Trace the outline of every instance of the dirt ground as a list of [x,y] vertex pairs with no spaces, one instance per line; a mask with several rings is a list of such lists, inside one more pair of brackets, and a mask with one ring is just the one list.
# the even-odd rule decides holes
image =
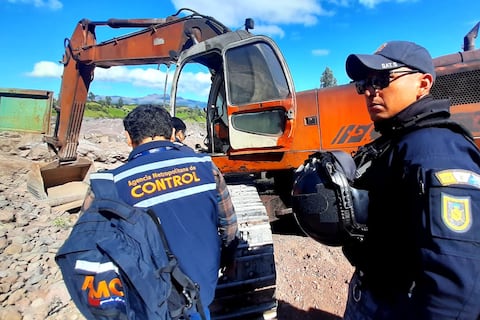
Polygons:
[[[307,237],[298,234],[289,234],[284,230],[277,230],[274,225],[274,247],[277,275],[277,297],[279,305],[277,312],[278,320],[295,319],[303,319],[307,320],[314,319],[342,319],[348,288],[348,282],[352,273],[353,269],[343,255],[340,248],[324,246]],[[288,229],[293,229],[290,225]]]

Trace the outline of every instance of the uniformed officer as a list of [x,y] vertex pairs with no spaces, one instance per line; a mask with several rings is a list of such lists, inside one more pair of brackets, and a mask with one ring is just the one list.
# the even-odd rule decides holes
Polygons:
[[[429,93],[436,76],[431,56],[426,49],[412,42],[392,41],[384,44],[373,54],[351,54],[346,61],[346,72],[355,83],[358,93],[364,95],[370,117],[381,136],[369,146],[359,151],[357,159],[365,159],[357,166],[367,170],[355,183],[356,187],[368,190],[369,197],[367,235],[362,243],[351,243],[343,247],[345,255],[356,268],[349,287],[349,294],[344,319],[480,319],[480,152],[473,142],[469,133],[450,119],[450,101],[434,99]],[[363,150],[375,150],[375,152],[363,154]]]

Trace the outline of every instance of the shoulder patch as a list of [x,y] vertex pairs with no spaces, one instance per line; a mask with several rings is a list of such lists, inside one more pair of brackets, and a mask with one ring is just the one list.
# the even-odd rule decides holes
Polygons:
[[435,173],[435,175],[439,181],[443,186],[446,186],[454,184],[459,184],[468,185],[478,189],[480,189],[480,175],[474,172],[468,170],[458,169],[446,169],[448,170],[443,170]]
[[472,224],[471,203],[471,197],[458,197],[449,195],[443,192],[441,196],[442,208],[442,220],[446,227],[454,232],[459,233],[463,233],[467,232],[470,228]]

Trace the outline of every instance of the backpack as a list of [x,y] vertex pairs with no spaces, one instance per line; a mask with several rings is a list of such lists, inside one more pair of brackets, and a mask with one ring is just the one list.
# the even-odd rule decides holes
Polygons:
[[102,175],[112,175],[109,173],[93,173],[90,179],[95,198],[88,209],[79,217],[69,236],[56,254],[55,259],[61,270],[65,284],[76,306],[87,319],[143,319],[188,319],[187,311],[196,310],[205,319],[200,299],[199,286],[180,270],[176,257],[171,253],[159,219],[151,209],[138,208],[127,204],[120,199],[113,181],[108,179],[102,179]]

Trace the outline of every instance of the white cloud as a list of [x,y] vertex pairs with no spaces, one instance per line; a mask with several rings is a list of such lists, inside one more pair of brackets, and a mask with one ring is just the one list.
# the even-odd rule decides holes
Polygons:
[[185,93],[190,93],[196,92],[197,96],[204,97],[208,97],[211,81],[211,77],[210,73],[204,72],[198,72],[194,73],[190,72],[182,72],[181,78],[179,82],[178,93],[181,97]]
[[10,3],[16,4],[17,3],[31,5],[33,5],[38,8],[41,7],[45,7],[49,9],[56,10],[60,10],[63,6],[62,2],[58,0],[10,0],[6,0]]
[[279,27],[275,25],[261,25],[257,27],[255,27],[255,33],[258,34],[266,34],[272,36],[278,36],[279,38],[283,38],[285,34],[285,32]]
[[359,3],[367,7],[368,8],[373,8],[380,3],[384,2],[388,2],[388,0],[359,0]]
[[[140,68],[136,67],[132,68],[122,67],[113,67],[108,69],[96,68],[95,71],[95,81],[118,82],[130,83],[132,86],[143,88],[151,88],[158,89],[163,91],[165,86],[166,72],[155,68]],[[195,73],[187,72],[182,74],[182,78],[178,91],[179,95],[183,92],[196,92],[200,95],[207,96],[211,81],[211,76],[209,73],[199,72]],[[173,79],[173,71],[170,71],[168,77],[167,90],[169,93],[172,77]]]
[[381,3],[388,2],[404,3],[407,2],[416,2],[419,0],[359,0],[359,2],[362,6],[363,5],[368,8],[372,9],[374,8]]
[[242,28],[244,23],[245,18],[253,18],[257,26],[280,24],[278,25],[300,24],[306,26],[316,25],[321,17],[326,16],[333,16],[336,12],[331,8],[348,7],[357,2],[362,5],[368,8],[375,8],[378,4],[386,2],[394,2],[398,3],[411,2],[416,2],[420,0],[294,0],[277,0],[273,2],[270,0],[232,0],[228,1],[222,0],[171,0],[176,9],[185,8],[190,8],[202,14],[212,16],[233,29]]
[[[106,69],[102,68],[95,68],[94,73],[94,78],[93,82],[105,82],[110,83],[114,82],[121,83],[128,83],[135,87],[144,88],[151,88],[163,91],[165,87],[166,72],[155,68],[127,67],[119,66]],[[199,72],[195,73],[189,72],[182,74],[182,79],[178,90],[178,94],[195,92],[200,96],[208,96],[211,80],[211,74],[204,72]],[[26,76],[40,78],[56,78],[61,79],[63,72],[63,65],[54,62],[46,61],[41,61],[35,64],[31,72],[26,73]],[[169,72],[167,87],[167,91],[169,94],[173,75],[173,70]]]
[[33,71],[27,73],[27,76],[34,77],[43,78],[41,77],[53,78],[60,78],[63,72],[63,65],[56,63],[48,61],[41,61],[36,63],[35,64],[33,70]]
[[267,34],[269,30],[273,31],[275,35],[283,36],[283,32],[278,25],[299,24],[307,26],[316,25],[320,16],[330,16],[334,13],[324,9],[319,0],[276,0],[274,4],[269,0],[245,0],[241,1],[237,0],[226,1],[222,0],[171,0],[177,9],[186,7],[197,11],[202,14],[209,15],[214,17],[232,29],[242,28],[246,17],[255,19],[255,33],[262,33]]
[[330,51],[327,49],[315,49],[311,51],[314,56],[325,56],[329,55]]

